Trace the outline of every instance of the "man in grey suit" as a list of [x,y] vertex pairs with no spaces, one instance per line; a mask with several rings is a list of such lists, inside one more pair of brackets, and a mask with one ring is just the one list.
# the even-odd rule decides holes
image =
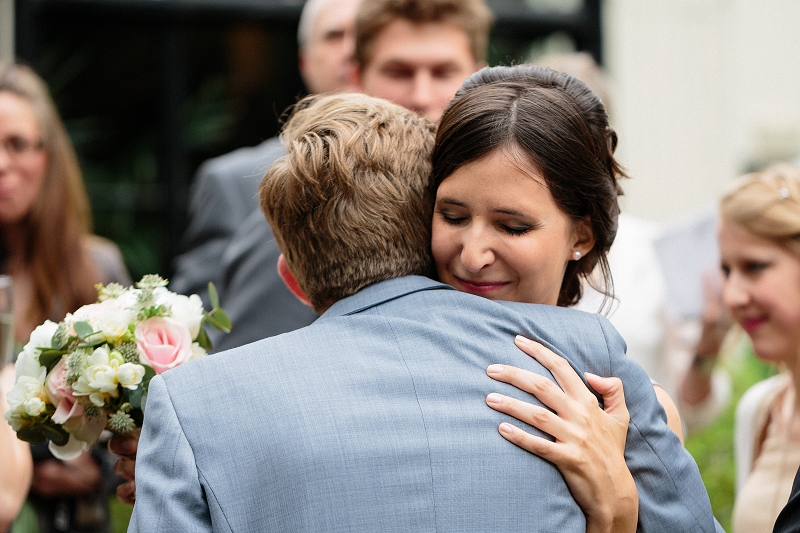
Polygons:
[[[273,137],[256,146],[243,148],[207,161],[199,168],[193,182],[190,204],[190,221],[181,243],[184,252],[175,259],[175,269],[170,288],[179,293],[201,295],[207,305],[207,283],[212,280],[221,290],[224,286],[221,263],[225,251],[234,235],[251,213],[259,211],[256,198],[257,187],[264,173],[273,161],[284,154],[279,138]],[[354,45],[354,22],[359,0],[308,0],[304,6],[298,27],[299,69],[307,89],[313,93],[341,91],[350,88],[349,81]],[[288,313],[282,318],[288,329],[280,329],[279,332],[304,326],[317,317],[314,313],[299,306],[284,289],[278,288],[274,296]],[[264,273],[272,278],[279,284],[276,274]]]
[[424,276],[433,270],[428,247],[433,192],[428,185],[434,126],[408,110],[362,95],[319,96],[302,102],[284,130],[287,155],[269,169],[260,189],[260,200],[282,252],[278,267],[287,287],[323,314],[312,326],[192,362],[158,376],[151,382],[137,465],[137,500],[129,532],[288,531],[584,532],[589,525],[554,465],[509,444],[495,430],[506,417],[484,405],[486,394],[495,391],[522,398],[523,392],[488,378],[485,367],[500,360],[549,377],[550,373],[513,346],[514,334],[526,334],[568,357],[577,370],[621,377],[632,416],[625,456],[639,488],[639,525],[642,531],[715,532],[710,505],[694,462],[665,424],[647,375],[625,356],[622,340],[604,318],[564,308],[492,301],[456,291]]

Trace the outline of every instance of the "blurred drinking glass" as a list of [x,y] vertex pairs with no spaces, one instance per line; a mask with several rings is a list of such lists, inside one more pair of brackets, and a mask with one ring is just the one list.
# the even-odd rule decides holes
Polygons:
[[12,296],[12,280],[11,276],[5,275],[0,275],[0,369],[4,367],[12,361],[14,356],[14,334],[13,319]]

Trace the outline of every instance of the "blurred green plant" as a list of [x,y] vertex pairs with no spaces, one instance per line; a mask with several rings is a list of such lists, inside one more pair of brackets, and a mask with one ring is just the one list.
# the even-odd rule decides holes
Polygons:
[[743,393],[754,384],[776,373],[776,368],[761,361],[755,357],[747,337],[742,333],[730,355],[721,363],[731,376],[733,388],[732,400],[721,416],[709,426],[688,436],[686,440],[686,447],[696,461],[710,498],[712,508],[717,519],[726,531],[731,532],[731,518],[735,497],[736,471],[734,452],[734,423],[736,406]]

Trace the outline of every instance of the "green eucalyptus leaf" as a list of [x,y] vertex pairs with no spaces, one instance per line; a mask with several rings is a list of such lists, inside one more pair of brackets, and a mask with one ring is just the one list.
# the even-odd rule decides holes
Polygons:
[[218,293],[215,286],[213,282],[209,282],[208,285],[209,298],[213,309],[219,308],[220,306]]
[[140,386],[136,389],[129,391],[128,400],[132,407],[136,408],[140,408],[143,395],[144,394],[143,387]]
[[142,397],[141,402],[141,406],[140,406],[142,413],[143,414],[144,414],[146,405],[147,397],[147,393],[145,392]]
[[69,435],[62,427],[57,425],[53,426],[48,426],[44,425],[39,427],[41,427],[46,438],[48,438],[54,444],[59,446],[63,446],[67,444],[69,440]]
[[92,327],[88,323],[84,322],[76,322],[73,326],[77,336],[79,339],[83,340],[91,336],[94,332]]
[[61,350],[43,350],[39,357],[39,364],[45,367],[49,373],[57,364],[61,359],[65,352]]
[[207,351],[212,351],[213,347],[212,343],[205,329],[201,327],[196,341],[199,345]]
[[46,440],[41,425],[34,425],[32,426],[24,426],[17,432],[17,436],[19,439],[32,444],[43,444]]
[[143,365],[145,370],[145,374],[144,374],[140,388],[145,389],[149,384],[152,378],[155,377],[156,373],[153,368],[147,365]]
[[93,347],[101,345],[105,343],[105,339],[98,337],[98,338],[94,340],[81,342],[81,343],[77,345],[80,347]]
[[221,327],[219,329],[225,333],[229,333],[232,329],[232,325],[229,317],[225,311],[220,308],[218,308],[213,311],[214,318]]

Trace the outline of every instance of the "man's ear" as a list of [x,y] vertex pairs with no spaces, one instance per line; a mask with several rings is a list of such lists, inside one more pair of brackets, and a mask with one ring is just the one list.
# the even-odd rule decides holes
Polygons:
[[595,244],[596,240],[591,223],[590,217],[587,215],[582,218],[575,223],[574,222],[573,233],[574,242],[572,248],[573,252],[580,252],[581,256],[584,256],[591,251]]
[[298,300],[312,308],[313,306],[300,287],[297,281],[287,265],[284,255],[282,254],[278,257],[277,268],[279,275],[287,287]]

